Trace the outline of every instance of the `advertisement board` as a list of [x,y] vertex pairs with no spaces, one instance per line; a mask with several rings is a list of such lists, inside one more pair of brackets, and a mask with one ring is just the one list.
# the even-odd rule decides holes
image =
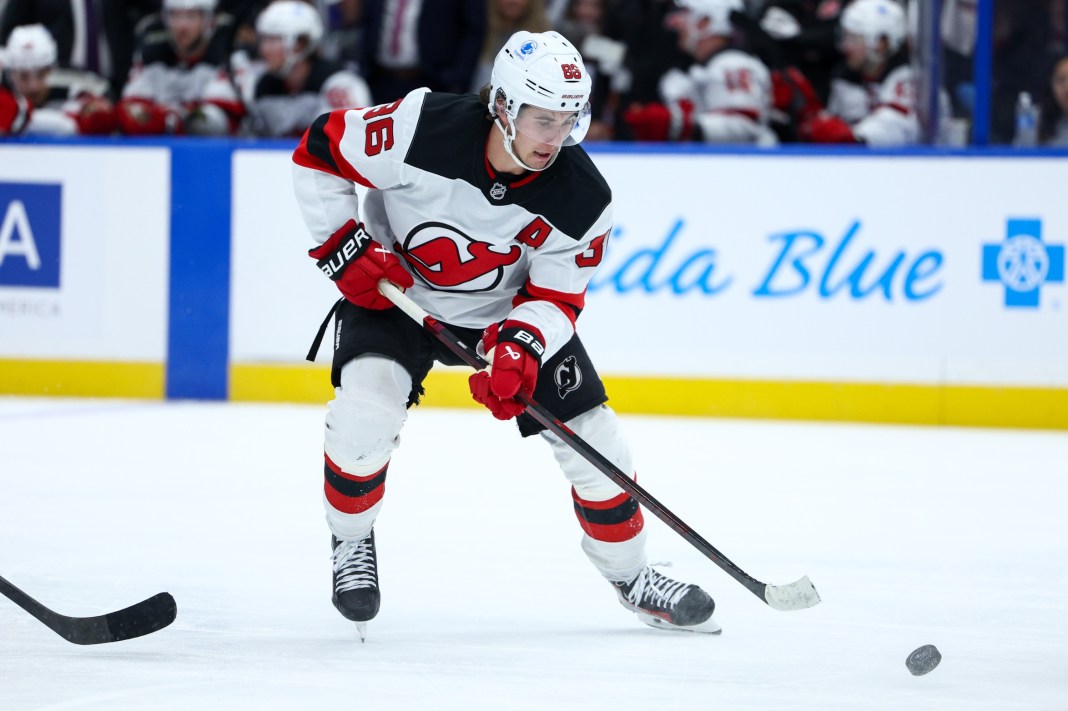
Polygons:
[[723,377],[1054,386],[1068,386],[1068,312],[1065,308],[1064,246],[1068,241],[1068,206],[1059,195],[1068,170],[1063,162],[1000,158],[663,156],[636,164],[634,156],[594,155],[616,193],[616,226],[605,261],[593,282],[582,327],[604,368],[611,372],[686,374]]
[[[1068,173],[1064,157],[993,152],[746,151],[593,146],[590,153],[614,190],[614,225],[604,259],[590,284],[578,329],[608,386],[613,407],[628,412],[1056,427],[1068,427],[1068,285],[1065,280],[1068,208],[1058,195]],[[33,141],[0,145],[0,392],[319,402],[329,399],[329,340],[312,365],[303,360],[313,337],[338,294],[306,255],[312,245],[292,193],[290,142],[158,139],[132,143]],[[471,406],[464,370],[434,369],[425,404]]]
[[120,148],[37,146],[0,146],[0,359],[33,359],[164,362],[166,349],[170,195],[169,150],[158,148]]
[[[1068,316],[1064,272],[1068,206],[1058,194],[1068,172],[1063,162],[1003,158],[827,157],[708,155],[642,156],[596,152],[592,155],[614,190],[615,224],[606,256],[590,286],[579,329],[602,373],[678,377],[1068,387]],[[233,361],[297,361],[336,295],[303,254],[310,244],[292,196],[287,153],[239,151],[235,154],[232,355]]]

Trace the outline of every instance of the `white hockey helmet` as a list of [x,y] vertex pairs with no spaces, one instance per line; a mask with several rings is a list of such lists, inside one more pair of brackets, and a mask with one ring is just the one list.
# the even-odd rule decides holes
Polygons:
[[[268,36],[281,38],[286,57],[282,66],[277,72],[280,76],[286,76],[297,63],[311,56],[318,48],[324,33],[323,23],[317,10],[307,3],[299,0],[277,0],[266,7],[257,18],[256,25],[257,34],[261,37]],[[305,39],[304,48],[296,49],[299,39]]]
[[2,62],[5,67],[14,70],[38,70],[53,66],[57,61],[57,45],[49,32],[42,24],[32,24],[15,27],[10,34],[7,44],[3,51]]
[[303,38],[307,41],[306,52],[308,55],[317,48],[322,39],[324,30],[322,21],[317,10],[308,3],[297,0],[277,0],[266,7],[256,20],[256,31],[260,35],[281,37],[289,50],[295,47],[298,40]]
[[511,150],[510,141],[514,136],[516,121],[522,107],[528,105],[556,112],[576,112],[577,118],[562,144],[571,145],[581,142],[589,126],[589,100],[592,89],[592,82],[578,50],[560,34],[554,31],[539,33],[521,31],[512,35],[496,56],[491,73],[491,88],[487,108],[493,116],[497,117],[497,101],[501,98],[510,123],[510,131],[505,131],[507,150]]
[[163,0],[162,6],[164,11],[183,10],[200,10],[209,16],[213,14],[217,4],[217,0]]
[[[866,46],[868,59],[875,62],[884,60],[896,53],[906,39],[907,31],[907,20],[904,8],[893,0],[855,0],[843,12],[840,18],[840,27],[843,32],[863,38]],[[880,53],[879,42],[881,38],[887,39],[887,48],[885,56]]]
[[593,86],[578,50],[566,38],[554,31],[539,33],[519,31],[506,42],[495,59],[491,75],[490,113],[496,114],[495,99],[499,91],[504,94],[506,110],[509,116],[517,115],[520,107],[527,104],[555,111],[579,111],[588,101]]

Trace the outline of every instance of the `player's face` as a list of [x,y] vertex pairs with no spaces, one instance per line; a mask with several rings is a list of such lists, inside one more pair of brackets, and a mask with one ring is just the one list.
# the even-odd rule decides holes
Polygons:
[[515,120],[516,137],[513,143],[513,153],[527,165],[536,168],[540,168],[548,164],[559,150],[564,141],[570,134],[578,119],[578,113],[554,111],[537,107],[524,106]]
[[168,29],[170,30],[174,44],[180,53],[189,52],[197,45],[206,30],[207,20],[205,13],[200,10],[186,9],[175,9],[167,11],[165,15]]
[[25,69],[10,71],[15,90],[29,101],[36,107],[42,106],[47,98],[48,92],[47,79],[50,69],[46,67],[39,69]]
[[280,36],[272,36],[266,35],[260,37],[259,44],[259,53],[266,65],[267,71],[272,73],[280,71],[284,65],[286,61],[287,54],[284,39]]
[[1054,69],[1051,79],[1051,84],[1054,98],[1060,108],[1062,113],[1068,115],[1068,59],[1062,59],[1057,64]]
[[689,12],[683,11],[671,14],[665,23],[668,27],[677,31],[679,48],[691,55],[699,62],[703,62],[729,43],[729,39],[719,35],[710,35],[708,32],[713,20],[705,16],[695,20]]
[[867,40],[863,36],[847,32],[842,35],[839,46],[846,64],[852,71],[861,71],[869,60]]

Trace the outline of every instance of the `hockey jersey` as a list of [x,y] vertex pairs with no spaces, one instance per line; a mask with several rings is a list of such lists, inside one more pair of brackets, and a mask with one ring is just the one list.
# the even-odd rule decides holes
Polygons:
[[[173,111],[184,120],[194,122],[186,128],[195,133],[228,134],[243,110],[226,68],[228,55],[226,33],[216,30],[212,35],[202,55],[193,60],[180,58],[171,43],[170,35],[160,19],[156,19],[146,25],[130,77],[122,92],[122,98],[143,100]],[[214,108],[205,116],[203,109],[205,105]]]
[[18,135],[23,132],[27,125],[31,114],[32,108],[27,100],[15,91],[5,73],[0,72],[0,136]]
[[673,68],[660,79],[660,94],[667,105],[687,99],[694,105],[694,119],[705,141],[717,143],[754,143],[758,145],[775,145],[778,139],[768,126],[771,98],[771,82],[769,70],[756,57],[736,49],[725,49],[715,54],[704,64],[694,64],[687,73]]
[[262,61],[250,62],[243,53],[235,53],[232,63],[235,81],[247,112],[243,130],[253,135],[273,137],[300,136],[319,115],[332,110],[369,106],[371,102],[369,89],[361,77],[341,63],[318,58],[313,59],[311,70],[303,88],[292,94],[282,78],[267,72]]
[[[314,239],[321,244],[350,219],[362,220],[370,234],[397,254],[416,282],[407,295],[437,319],[460,327],[481,328],[510,316],[538,328],[546,340],[546,357],[551,356],[572,337],[588,283],[603,256],[611,227],[611,194],[607,184],[581,146],[564,147],[553,164],[543,171],[516,176],[496,173],[487,159],[486,147],[492,131],[498,131],[477,96],[430,93],[422,88],[393,103],[367,109],[331,112],[316,119],[294,154],[295,192],[307,225]],[[357,205],[356,183],[370,188],[362,205]]]
[[853,133],[858,139],[871,146],[897,146],[917,143],[921,136],[921,129],[916,112],[916,93],[914,72],[908,63],[899,55],[882,78],[877,80],[866,79],[854,72],[840,71],[832,78],[827,110],[852,125]]
[[[52,68],[47,75],[48,95],[43,105],[35,107],[25,130],[26,135],[42,135],[63,136],[108,133],[115,127],[110,104],[106,99],[108,88],[107,80],[91,72],[65,68]],[[95,121],[85,115],[86,106],[95,100],[103,102],[102,112],[106,114]]]

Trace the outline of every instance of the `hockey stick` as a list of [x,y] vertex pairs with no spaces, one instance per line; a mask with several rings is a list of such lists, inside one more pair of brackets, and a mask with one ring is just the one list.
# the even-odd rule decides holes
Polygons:
[[[526,412],[629,494],[703,554],[751,592],[774,609],[788,611],[812,607],[820,602],[819,595],[807,576],[786,585],[770,585],[755,579],[742,570],[610,461],[530,397],[521,393],[516,398],[527,406]],[[379,282],[379,291],[415,321],[422,324],[427,330],[467,364],[477,370],[486,369],[490,364],[392,284],[384,280]]]
[[169,625],[176,618],[176,604],[170,593],[162,592],[125,609],[94,617],[70,617],[59,614],[41,604],[4,578],[0,576],[0,592],[66,640],[75,644],[88,645],[114,642],[142,636],[159,630]]

